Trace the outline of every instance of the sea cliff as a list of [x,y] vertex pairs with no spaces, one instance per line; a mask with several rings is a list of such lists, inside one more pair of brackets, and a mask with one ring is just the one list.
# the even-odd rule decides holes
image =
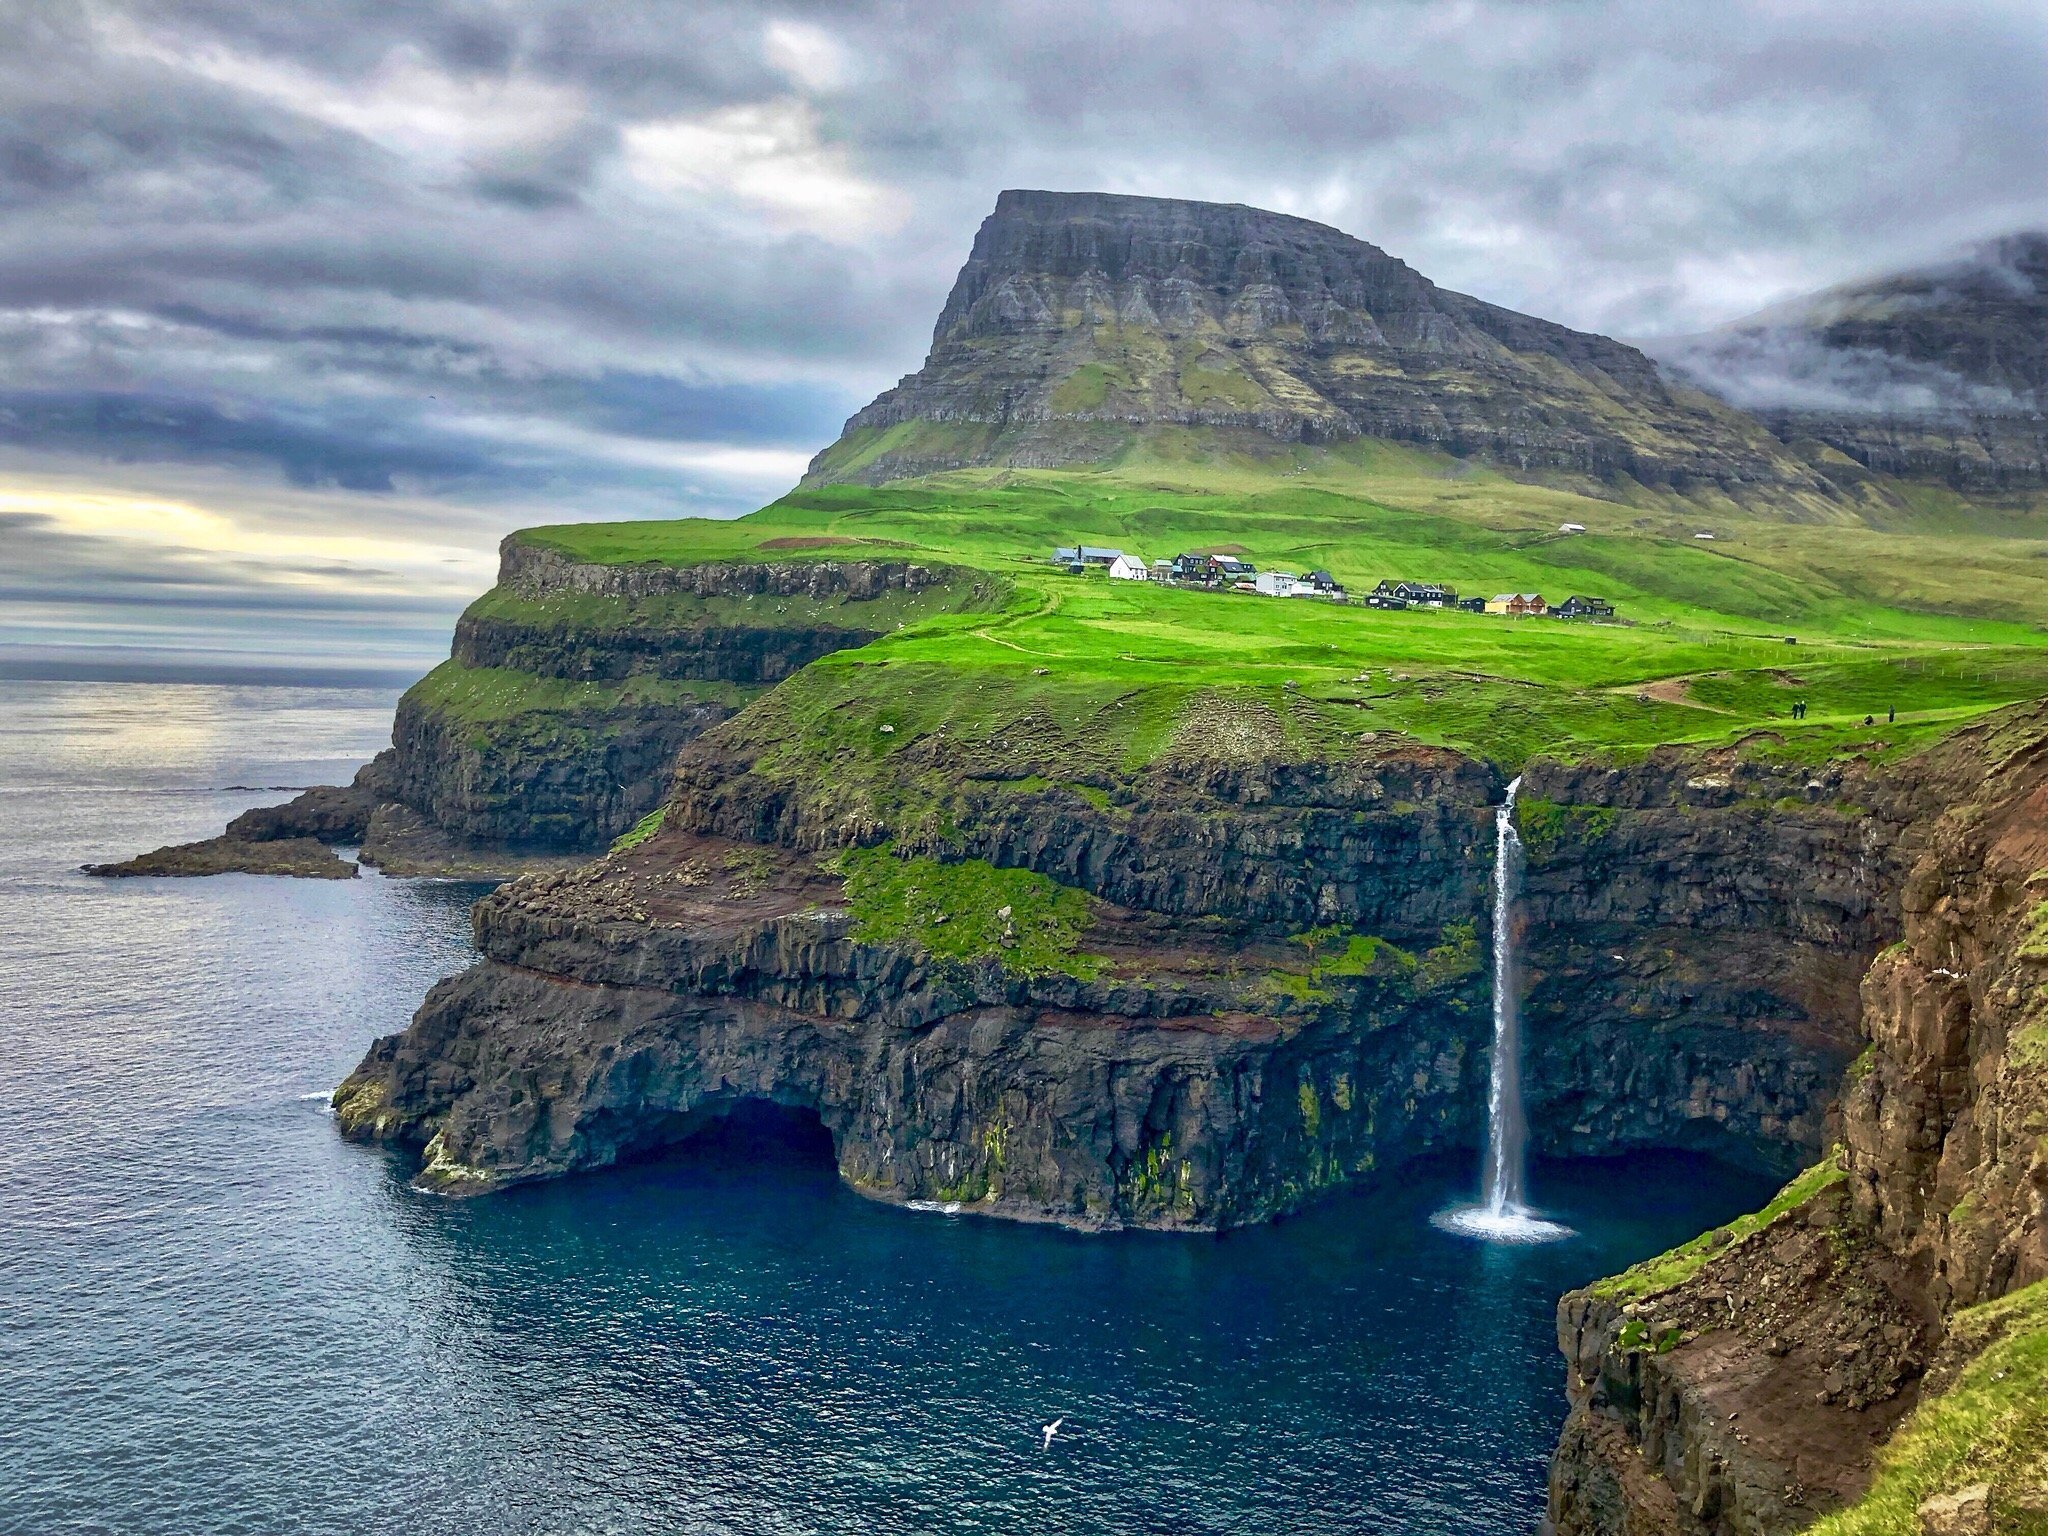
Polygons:
[[[1000,766],[967,740],[902,760],[852,808],[833,775],[778,779],[754,716],[711,731],[683,752],[658,831],[578,873],[515,881],[478,905],[479,966],[436,991],[409,1032],[381,1043],[336,1097],[345,1131],[423,1148],[423,1183],[466,1193],[612,1161],[674,1141],[750,1096],[817,1113],[852,1184],[896,1199],[967,1200],[992,1213],[1100,1225],[1225,1226],[1264,1218],[1434,1148],[1474,1143],[1482,1122],[1488,1029],[1483,954],[1497,769],[1462,755],[1396,741],[1355,743],[1339,757],[1263,754],[1223,726],[1222,701],[1197,698],[1172,750],[1141,771],[1053,781],[1068,752],[1010,727]],[[1531,1110],[1543,1145],[1580,1153],[1685,1145],[1788,1171],[1819,1154],[1843,1071],[1859,1047],[1843,987],[1896,928],[1881,847],[1897,836],[1838,810],[1833,785],[1734,750],[1658,760],[1594,778],[1562,763],[1530,767]]]
[[[1000,601],[1000,579],[895,559],[608,564],[577,560],[524,534],[503,541],[498,583],[457,622],[449,659],[406,692],[396,708],[391,745],[344,786],[323,786],[238,816],[218,839],[90,868],[100,874],[352,871],[303,849],[308,841],[351,850],[392,874],[495,878],[533,869],[567,867],[601,851],[661,804],[676,750],[821,655],[870,642],[908,620]],[[287,842],[302,852],[282,859],[276,845]]]
[[[1550,1522],[1559,1536],[1789,1532],[1833,1510],[1829,1532],[2019,1533],[2048,1529],[2048,1425],[2041,1357],[2048,1330],[2048,1020],[2048,712],[2036,707],[1960,733],[1899,774],[1900,802],[1914,811],[1893,854],[1898,937],[1874,957],[1853,995],[1860,1054],[1846,1075],[1834,1147],[1763,1214],[1562,1300],[1558,1333],[1571,1368],[1572,1412],[1552,1472]],[[1974,1419],[1956,1428],[1965,1383]]]

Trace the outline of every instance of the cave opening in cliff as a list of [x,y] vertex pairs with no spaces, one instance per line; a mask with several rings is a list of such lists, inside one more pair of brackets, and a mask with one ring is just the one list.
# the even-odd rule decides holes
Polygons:
[[835,1142],[815,1109],[780,1104],[765,1098],[745,1098],[714,1107],[707,1119],[699,1119],[659,1151],[663,1159],[725,1169],[774,1167],[795,1170],[824,1170],[837,1173]]

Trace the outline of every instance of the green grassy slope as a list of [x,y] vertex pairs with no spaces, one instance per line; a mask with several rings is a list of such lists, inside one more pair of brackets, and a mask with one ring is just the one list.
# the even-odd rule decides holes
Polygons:
[[[879,487],[809,487],[741,520],[565,525],[521,535],[601,563],[894,558],[967,566],[1003,576],[1010,596],[1000,612],[903,617],[903,628],[873,646],[815,664],[813,707],[867,709],[879,698],[910,714],[971,724],[977,694],[991,725],[1014,714],[1019,692],[1064,698],[1055,713],[1109,734],[1126,763],[1141,761],[1170,733],[1134,724],[1178,719],[1194,695],[1250,689],[1298,720],[1305,704],[1341,736],[1391,729],[1516,764],[1535,752],[1627,751],[1666,741],[1725,742],[1767,726],[1781,737],[1769,749],[1816,757],[1849,745],[1902,749],[1997,705],[2048,693],[2048,523],[2009,517],[1996,535],[1957,532],[1952,508],[1884,510],[1883,525],[1781,523],[1737,508],[1642,495],[1627,503],[1514,481],[1424,452],[1373,445],[1341,455],[1305,451],[1290,465],[1221,456],[1177,461],[1154,445],[1148,456],[1109,473],[968,471]],[[1153,560],[1191,549],[1238,549],[1263,569],[1328,568],[1360,594],[1384,576],[1445,581],[1471,596],[1513,590],[1605,596],[1627,623],[1581,624],[1426,611],[1400,613],[1065,576],[1045,564],[1051,547],[1076,540],[1120,546]],[[1808,719],[1791,722],[1793,699],[1809,701]],[[1559,535],[1564,520],[1587,524],[1586,535]]]

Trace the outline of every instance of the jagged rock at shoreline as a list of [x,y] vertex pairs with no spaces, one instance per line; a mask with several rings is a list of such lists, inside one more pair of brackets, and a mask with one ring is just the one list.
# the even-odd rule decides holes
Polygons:
[[1643,346],[1680,375],[1757,416],[1786,441],[1817,443],[1872,473],[1933,480],[1976,491],[2037,490],[2048,485],[2048,234],[2028,232],[1985,243],[1958,260],[1853,283],[1786,304],[1705,335],[1647,341]]
[[982,227],[937,325],[927,364],[852,417],[841,440],[814,459],[808,479],[870,483],[969,466],[1065,467],[1115,460],[1141,431],[1198,429],[1211,447],[1257,454],[1368,437],[1419,444],[1521,470],[1555,470],[1676,488],[1830,497],[1829,485],[1754,421],[1666,378],[1637,349],[1447,291],[1375,247],[1322,224],[1248,207],[1106,194],[1006,190]]
[[205,876],[238,873],[329,879],[356,878],[358,866],[337,856],[325,842],[314,838],[294,836],[258,840],[225,836],[192,843],[167,846],[125,861],[84,865],[83,873],[107,877],[156,876]]

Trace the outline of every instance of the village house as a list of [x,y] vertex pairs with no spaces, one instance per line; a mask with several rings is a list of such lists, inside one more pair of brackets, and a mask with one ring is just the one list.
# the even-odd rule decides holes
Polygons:
[[1545,601],[1540,594],[1505,593],[1496,595],[1485,603],[1485,612],[1518,617],[1540,615],[1546,612]]
[[1120,549],[1080,545],[1072,548],[1061,547],[1054,550],[1052,564],[1066,566],[1074,564],[1108,566],[1124,554]]
[[1308,579],[1277,572],[1267,572],[1256,575],[1253,585],[1255,590],[1263,595],[1281,597],[1313,597],[1322,595],[1321,591]]
[[1558,532],[1562,534],[1582,534],[1586,532],[1586,525],[1581,523],[1568,521],[1560,524]]
[[1570,619],[1575,618],[1602,619],[1615,617],[1615,610],[1612,604],[1600,598],[1576,595],[1567,598],[1564,603],[1551,610],[1553,616]]
[[1183,582],[1207,585],[1229,585],[1248,581],[1257,574],[1253,565],[1233,557],[1210,554],[1184,553],[1175,557],[1171,563],[1173,579]]
[[1311,570],[1303,579],[1310,583],[1318,592],[1337,595],[1341,595],[1344,589],[1327,570]]
[[1146,565],[1142,558],[1120,552],[1108,567],[1108,576],[1113,579],[1142,581],[1148,579],[1149,573]]
[[1485,613],[1487,604],[1484,598],[1472,597],[1457,600],[1451,605],[1458,610],[1473,613]]
[[1250,563],[1234,557],[1218,555],[1209,557],[1212,567],[1218,579],[1231,584],[1249,584],[1257,574],[1256,568]]
[[1424,606],[1447,607],[1454,606],[1457,600],[1455,590],[1441,584],[1382,580],[1375,589],[1375,596],[1399,599],[1404,606]]

